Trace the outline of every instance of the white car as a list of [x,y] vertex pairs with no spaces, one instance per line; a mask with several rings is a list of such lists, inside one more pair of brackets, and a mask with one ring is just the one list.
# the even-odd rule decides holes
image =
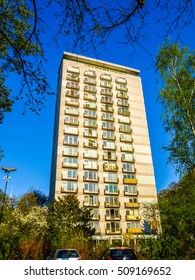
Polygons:
[[81,258],[79,252],[75,249],[60,249],[56,250],[56,251],[54,255],[54,258],[52,259],[57,260],[81,260]]

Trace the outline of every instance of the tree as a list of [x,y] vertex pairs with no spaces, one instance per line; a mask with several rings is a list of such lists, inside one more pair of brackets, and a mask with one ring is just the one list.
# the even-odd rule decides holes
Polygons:
[[[1,93],[0,102],[0,123],[2,122],[5,112],[10,112],[14,101],[20,99],[24,99],[24,106],[29,108],[37,114],[44,105],[44,101],[46,98],[46,94],[51,94],[51,93],[44,69],[44,53],[40,37],[41,32],[43,32],[43,22],[38,18],[37,5],[35,0],[30,1],[20,0],[13,0],[9,1],[5,0],[1,0],[0,3],[1,10],[0,17],[0,40],[1,44],[0,49],[1,50],[0,57],[1,64],[0,89]],[[15,95],[11,95],[12,91],[6,84],[8,77],[12,72],[22,78],[20,82],[21,86],[19,92],[15,93]]]
[[[1,11],[0,16],[0,32],[1,52],[0,59],[1,65],[0,88],[1,92],[0,101],[0,122],[2,122],[5,113],[11,111],[13,102],[19,99],[23,99],[25,108],[30,108],[34,113],[39,113],[44,104],[47,95],[52,93],[47,80],[47,75],[44,70],[45,58],[44,47],[41,41],[42,36],[46,30],[46,26],[54,25],[56,32],[54,38],[56,42],[60,42],[60,38],[67,42],[66,49],[70,51],[84,52],[92,50],[95,54],[98,50],[99,46],[105,45],[109,38],[115,31],[119,31],[117,37],[118,42],[129,44],[134,49],[138,45],[144,48],[143,42],[145,38],[144,29],[147,25],[148,21],[151,22],[157,17],[157,21],[165,22],[165,31],[164,36],[171,34],[173,30],[177,30],[177,37],[185,26],[193,21],[193,8],[192,1],[181,0],[177,3],[172,3],[168,0],[143,1],[145,0],[115,1],[104,0],[100,1],[78,0],[52,0],[40,1],[30,0],[0,0]],[[8,87],[8,79],[10,74],[15,74],[21,78],[21,86],[18,92],[13,93],[11,88]],[[44,9],[47,15],[52,9],[50,22],[46,22],[40,11]],[[52,14],[56,16],[57,20],[51,20]]]
[[165,150],[169,152],[169,161],[176,166],[176,170],[180,175],[186,173],[187,173],[195,167],[195,51],[190,52],[187,47],[180,48],[178,44],[172,44],[168,42],[163,44],[157,56],[156,63],[157,70],[159,71],[162,82],[162,88],[159,93],[158,100],[163,106],[162,120],[165,131],[169,133],[170,138],[168,146],[164,147]]

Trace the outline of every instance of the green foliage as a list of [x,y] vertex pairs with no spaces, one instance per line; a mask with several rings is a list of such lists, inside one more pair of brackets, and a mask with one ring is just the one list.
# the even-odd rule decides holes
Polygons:
[[168,42],[163,44],[157,56],[156,63],[157,70],[159,71],[162,82],[162,88],[159,93],[158,101],[163,105],[163,109],[162,118],[165,131],[169,133],[170,137],[170,141],[168,146],[163,148],[169,152],[169,161],[176,167],[176,171],[181,175],[186,173],[195,167],[195,53],[193,50],[190,54],[189,49],[184,47],[180,49],[179,45]]

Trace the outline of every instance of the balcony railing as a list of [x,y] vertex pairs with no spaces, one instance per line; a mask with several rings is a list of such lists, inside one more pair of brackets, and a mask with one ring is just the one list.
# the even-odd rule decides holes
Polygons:
[[104,163],[103,166],[103,170],[106,171],[118,171],[118,166],[116,165],[111,165]]
[[117,92],[117,96],[116,94],[117,98],[125,99],[128,99],[129,97],[127,93],[125,92]]
[[105,207],[109,207],[113,208],[117,207],[116,208],[120,207],[120,202],[105,202],[104,205]]
[[132,142],[133,140],[131,135],[127,135],[125,136],[120,136],[120,141],[123,142]]
[[104,154],[103,156],[103,160],[117,160],[117,156],[115,155],[108,155]]
[[97,149],[98,148],[98,144],[99,143],[90,141],[86,141],[83,143],[83,147],[88,148],[93,148]]
[[139,208],[140,207],[140,203],[136,202],[126,202],[125,205],[126,208]]
[[99,181],[99,177],[90,177],[92,178],[85,176],[83,176],[83,181],[88,182],[88,181],[92,182],[90,181],[98,182]]
[[77,181],[78,179],[78,175],[74,177],[69,177],[65,174],[62,174],[62,178],[61,176],[62,180],[70,180]]
[[141,216],[139,215],[126,215],[126,221],[131,221],[140,220],[141,218]]
[[124,195],[138,196],[136,195],[138,195],[138,191],[137,190],[135,191],[128,191],[124,190]]
[[92,207],[99,207],[99,201],[84,201],[83,204],[83,206]]
[[[109,178],[105,178],[104,176],[104,183],[118,183],[119,182],[119,178],[111,178],[113,177]],[[115,172],[115,174],[116,174],[116,173]]]
[[105,220],[108,221],[113,220],[117,220],[117,221],[121,219],[121,216],[119,215],[105,215]]
[[142,229],[140,228],[128,228],[127,231],[127,233],[132,233],[133,235],[133,233],[137,234],[142,233]]
[[124,184],[137,184],[138,182],[136,178],[124,178],[123,181]]
[[62,163],[62,167],[69,167],[74,168],[78,168],[78,163],[74,163],[64,162]]
[[112,235],[116,235],[114,234],[120,235],[122,231],[121,229],[117,230],[112,229],[114,230],[110,230],[106,229],[106,234],[109,235],[107,234]]
[[77,193],[78,192],[78,188],[71,189],[63,187],[61,187],[61,193]]

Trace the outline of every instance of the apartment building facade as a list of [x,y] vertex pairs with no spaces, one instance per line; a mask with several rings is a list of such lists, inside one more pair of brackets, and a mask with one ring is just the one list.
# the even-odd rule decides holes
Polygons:
[[142,204],[157,201],[157,196],[149,137],[141,81],[138,70],[107,62],[65,52],[63,56],[59,70],[54,128],[50,188],[49,199],[51,203],[59,197],[63,199],[67,194],[73,194],[78,197],[81,207],[89,207],[92,212],[91,226],[96,228],[96,234],[106,237],[141,234],[144,230],[143,226],[144,222]]

